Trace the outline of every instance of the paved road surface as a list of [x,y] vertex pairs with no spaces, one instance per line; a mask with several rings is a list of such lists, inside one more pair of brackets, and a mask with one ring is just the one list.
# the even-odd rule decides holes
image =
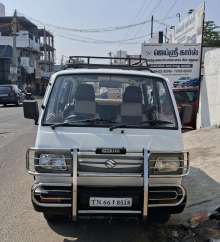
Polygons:
[[[134,242],[161,241],[166,241],[164,231],[159,227],[140,225],[136,221],[122,222],[119,227],[119,222],[114,221],[110,224],[106,221],[101,221],[81,222],[76,225],[72,224],[67,224],[62,221],[56,225],[48,224],[40,213],[36,213],[32,208],[30,197],[30,192],[32,177],[26,174],[25,167],[25,152],[28,147],[34,144],[34,140],[36,132],[36,128],[31,120],[27,120],[23,119],[22,108],[10,107],[0,107],[0,242],[15,242],[36,242],[40,241],[45,242],[66,242],[77,241],[81,242],[88,241],[100,242],[109,241],[130,241]],[[187,184],[185,185],[189,187],[190,197],[189,206],[197,202],[211,199],[220,191],[217,177],[210,178],[204,171],[200,170],[198,161],[199,157],[195,154],[196,166],[192,169],[192,173]],[[187,209],[183,216],[174,216],[170,223],[181,222],[191,214],[194,208],[199,210],[200,206],[194,206]],[[201,203],[206,207],[215,206],[217,197],[212,203]]]

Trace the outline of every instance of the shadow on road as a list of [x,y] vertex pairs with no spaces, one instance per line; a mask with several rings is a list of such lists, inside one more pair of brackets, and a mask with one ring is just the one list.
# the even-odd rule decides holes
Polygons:
[[[171,237],[172,225],[163,225],[145,224],[134,220],[124,221],[112,220],[110,224],[107,220],[80,220],[76,223],[69,223],[64,221],[60,221],[56,223],[49,223],[50,228],[56,232],[56,233],[65,237],[64,242],[70,242],[77,241],[82,242],[86,241],[93,242],[113,241],[140,242],[171,242]],[[199,210],[200,203],[208,207],[210,202],[220,196],[220,184],[214,180],[201,170],[192,166],[190,174],[185,180],[184,182],[188,192],[189,201],[184,213],[188,217],[180,215],[173,215],[176,224],[186,222],[187,219],[191,217],[194,211],[193,207],[196,206]]]
[[12,107],[17,108],[15,107],[19,108],[17,107],[22,107],[22,104],[18,106],[13,104],[7,104],[7,106],[1,105],[0,104],[0,108],[14,108]]
[[[190,208],[204,203],[205,204],[211,201],[214,203],[215,199],[220,199],[220,186],[219,182],[216,181],[206,173],[200,169],[193,167],[191,167],[190,175],[189,176],[184,178],[183,183],[183,184],[186,188],[188,192],[188,199],[187,208]],[[213,167],[215,171],[220,173],[220,168],[216,167]]]
[[81,241],[99,242],[109,241],[113,242],[117,241],[136,242],[140,242],[144,241],[146,242],[150,241],[157,242],[161,241],[165,242],[169,235],[167,226],[151,225],[140,223],[136,221],[118,221],[114,220],[110,223],[106,220],[92,220],[88,221],[80,221],[76,224],[70,223],[65,225],[65,221],[55,225],[50,224],[50,227],[55,231],[65,237],[64,242]]

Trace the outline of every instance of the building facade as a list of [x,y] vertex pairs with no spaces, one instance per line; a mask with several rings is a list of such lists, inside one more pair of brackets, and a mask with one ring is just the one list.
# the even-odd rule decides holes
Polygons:
[[[50,76],[53,72],[54,60],[55,52],[53,35],[48,31],[44,29],[39,29],[36,25],[26,18],[22,16],[12,16],[6,16],[3,8],[1,12],[1,3],[0,8],[0,78],[0,83],[16,83],[20,88],[24,88],[27,86],[31,87],[33,93],[43,95]],[[7,48],[7,55],[4,55],[4,52]],[[17,77],[14,79],[14,74]]]
[[40,77],[40,84],[41,82],[40,89],[40,93],[42,94],[44,93],[50,77],[53,72],[54,72],[55,58],[54,38],[53,34],[44,28],[45,29],[38,29],[38,33],[40,44],[40,51],[41,53],[39,63],[39,70],[38,77]]
[[12,54],[12,47],[7,45],[0,45],[0,84],[3,84],[10,83],[10,69]]
[[[16,58],[17,68],[17,73],[16,84],[21,88],[28,84],[32,84],[35,79],[35,73],[40,57],[40,46],[38,34],[38,30],[37,26],[24,17],[16,17],[16,33],[15,46],[13,40],[13,32],[12,27],[13,23],[12,23],[14,16],[0,16],[0,42],[2,46],[9,46],[12,48],[16,46],[15,54]],[[9,81],[12,80],[11,72],[10,70],[10,74],[8,78]]]

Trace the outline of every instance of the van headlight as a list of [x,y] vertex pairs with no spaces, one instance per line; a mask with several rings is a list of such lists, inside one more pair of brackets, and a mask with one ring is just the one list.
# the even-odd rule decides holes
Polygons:
[[41,154],[39,158],[39,160],[38,167],[47,170],[66,171],[67,169],[67,165],[65,160],[65,156],[64,155],[56,154]]
[[149,163],[150,171],[150,175],[180,175],[185,174],[188,170],[188,158],[187,153],[185,156],[185,153],[152,153],[150,156]]
[[162,172],[177,172],[180,167],[180,162],[177,158],[173,157],[166,157],[165,159],[162,157],[158,157],[155,163],[155,171]]
[[72,150],[70,149],[47,149],[31,148],[27,150],[26,157],[26,168],[30,174],[34,175],[40,173],[44,173],[63,174],[68,174],[68,175],[72,174],[73,170],[73,159]]

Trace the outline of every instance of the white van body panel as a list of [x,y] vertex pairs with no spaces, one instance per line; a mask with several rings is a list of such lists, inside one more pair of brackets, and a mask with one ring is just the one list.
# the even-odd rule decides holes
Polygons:
[[[40,126],[37,133],[36,144],[36,148],[77,148],[81,150],[94,150],[99,147],[112,148],[117,148],[115,147],[124,148],[128,150],[136,150],[141,151],[145,148],[151,151],[165,151],[163,152],[182,151],[183,149],[183,144],[180,131],[178,130],[145,129],[133,129],[119,128],[109,132],[109,128],[89,127],[58,127],[54,130],[47,126]],[[121,130],[124,130],[124,134],[121,134]]]

